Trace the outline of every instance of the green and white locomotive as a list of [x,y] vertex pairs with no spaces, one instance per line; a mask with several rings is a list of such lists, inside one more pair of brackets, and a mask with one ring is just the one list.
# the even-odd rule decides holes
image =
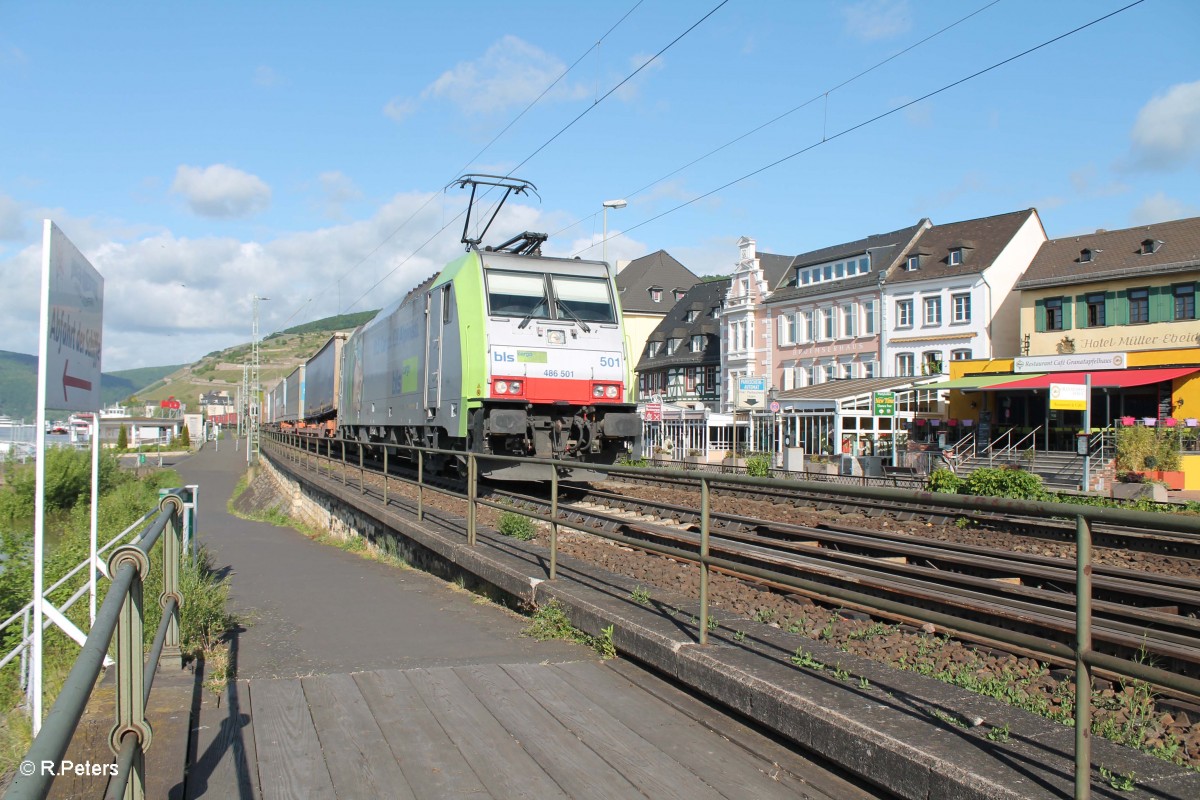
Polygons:
[[[604,262],[545,257],[539,252],[546,235],[525,233],[495,248],[479,248],[479,239],[467,239],[468,251],[351,334],[344,347],[339,392],[338,425],[341,436],[367,443],[392,443],[466,452],[558,459],[579,464],[562,478],[589,481],[603,476],[587,464],[610,464],[638,447],[642,425],[631,398],[631,367],[614,277]],[[479,473],[496,479],[533,480],[549,478],[547,466],[482,459]],[[491,176],[467,176],[460,180],[475,186]],[[501,182],[510,191],[532,186]]]

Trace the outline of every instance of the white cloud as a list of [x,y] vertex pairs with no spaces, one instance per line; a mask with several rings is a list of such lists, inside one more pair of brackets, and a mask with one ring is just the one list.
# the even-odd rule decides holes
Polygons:
[[1200,215],[1200,208],[1167,196],[1164,192],[1160,191],[1147,197],[1136,207],[1130,212],[1130,220],[1133,225],[1143,225],[1163,222]]
[[894,37],[910,31],[912,24],[912,16],[907,0],[864,0],[842,9],[848,34],[863,41],[872,42]]
[[272,88],[280,85],[284,82],[282,78],[273,68],[264,65],[260,65],[255,69],[254,84],[263,88]]
[[350,178],[339,171],[330,171],[319,174],[318,182],[322,196],[324,215],[332,219],[342,219],[344,215],[344,204],[358,200],[362,198],[363,194]]
[[[422,99],[441,99],[451,102],[466,114],[490,114],[526,105],[536,98],[564,72],[566,66],[555,57],[515,36],[507,35],[491,46],[478,60],[461,62],[440,76],[421,92]],[[546,99],[559,100],[579,99],[588,95],[588,89],[582,85],[560,82],[546,95]]]
[[[461,198],[450,197],[443,219],[442,193],[430,204],[427,192],[396,195],[368,218],[262,241],[245,241],[231,237],[182,238],[168,231],[139,229],[118,223],[75,218],[59,210],[25,209],[25,219],[52,217],[105,278],[104,369],[111,370],[192,361],[209,352],[250,340],[251,294],[270,297],[261,308],[261,326],[264,334],[347,310],[359,311],[389,304],[462,253],[460,222],[448,226],[435,240],[413,256],[413,252],[461,208]],[[36,352],[41,251],[40,236],[27,229],[24,246],[9,258],[0,257],[0,274],[5,275],[5,303],[0,306],[0,329],[6,332],[3,348],[26,353]],[[566,222],[566,215],[510,202],[493,225],[487,241],[492,244],[519,230],[559,230]],[[609,243],[610,258],[632,258],[647,251],[643,243],[619,238]],[[338,173],[329,173],[331,185],[347,190]],[[547,247],[547,255],[572,255],[563,248]]]
[[0,194],[0,241],[12,241],[21,239],[25,236],[24,216],[21,206],[11,197]]
[[216,164],[205,168],[181,165],[177,170],[171,191],[183,196],[193,213],[207,218],[226,219],[247,217],[266,209],[270,205],[271,191],[268,185],[256,176],[223,164]]
[[1139,112],[1131,133],[1133,162],[1135,166],[1157,169],[1166,169],[1181,166],[1200,153],[1200,81],[1172,86],[1165,95],[1154,96]]
[[384,115],[398,123],[402,122],[414,113],[417,109],[419,104],[415,100],[396,97],[388,101],[383,110]]

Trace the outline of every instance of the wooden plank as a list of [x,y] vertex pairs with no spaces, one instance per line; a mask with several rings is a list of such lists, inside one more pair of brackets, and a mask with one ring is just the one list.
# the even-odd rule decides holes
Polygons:
[[385,797],[395,800],[416,800],[397,761],[351,676],[346,674],[302,678],[301,682],[337,797],[341,800],[374,800]]
[[299,679],[265,679],[250,682],[250,694],[262,800],[275,800],[279,798],[335,798],[332,782]]
[[244,680],[239,680],[217,695],[203,688],[198,718],[193,731],[193,750],[189,758],[190,765],[186,779],[185,800],[203,797],[227,797],[242,800],[260,800],[257,763],[249,695],[249,683]]
[[567,797],[553,780],[471,693],[450,668],[407,670],[405,674],[492,796],[498,798],[563,798]]
[[604,710],[605,703],[594,703],[580,694],[557,673],[544,665],[505,665],[503,669],[557,719],[596,752],[603,754],[604,758],[647,796],[660,800],[700,800],[721,798],[719,792]]
[[580,798],[644,800],[644,795],[601,757],[571,733],[497,665],[454,668],[455,673],[492,714],[571,798]]
[[[582,696],[600,704],[632,730],[726,796],[756,798],[795,798],[804,787],[797,782],[779,780],[785,775],[777,762],[759,757],[752,751],[729,740],[663,700],[603,664],[560,664],[554,670]],[[698,716],[716,716],[716,712],[697,700],[689,711]],[[641,673],[649,680],[658,681],[647,673]]]
[[490,796],[470,766],[404,674],[397,669],[353,674],[353,679],[367,704],[383,737],[389,746],[411,790],[418,798],[470,798],[481,800]]

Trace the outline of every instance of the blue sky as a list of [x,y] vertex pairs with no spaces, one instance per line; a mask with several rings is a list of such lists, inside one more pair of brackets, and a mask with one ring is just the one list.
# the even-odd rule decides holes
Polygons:
[[[7,292],[0,311],[0,349],[35,352],[41,218],[53,218],[106,277],[105,368],[116,369],[184,361],[249,338],[250,295],[266,295],[264,331],[347,310],[371,309],[390,302],[458,252],[463,193],[442,188],[462,171],[505,173],[536,152],[515,174],[537,184],[541,198],[508,206],[488,240],[529,229],[552,233],[548,253],[600,258],[601,201],[628,197],[629,207],[609,214],[609,259],[630,258],[664,248],[700,274],[729,269],[739,235],[755,237],[762,251],[791,254],[909,225],[926,216],[937,224],[1036,206],[1051,238],[1200,214],[1200,57],[1194,44],[1200,5],[1189,0],[1149,0],[1055,44],[841,137],[836,134],[1124,6],[1122,0],[781,2],[730,0],[617,91],[608,91],[710,11],[719,1],[626,0],[613,3],[512,2],[410,3],[0,4],[0,264]],[[663,217],[655,216],[809,146],[812,150]],[[655,185],[686,163],[815,98],[778,122]],[[577,58],[579,63],[484,153],[479,152]],[[847,80],[976,11],[975,15],[846,85]]]

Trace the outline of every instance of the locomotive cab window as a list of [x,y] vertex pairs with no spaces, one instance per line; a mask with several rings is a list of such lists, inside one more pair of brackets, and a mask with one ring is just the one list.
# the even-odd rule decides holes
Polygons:
[[608,279],[558,275],[551,276],[556,302],[556,316],[561,319],[573,319],[604,323],[616,323],[613,305],[611,301]]
[[542,318],[550,318],[545,279],[545,275],[534,273],[506,272],[486,270],[489,311],[491,315]]

